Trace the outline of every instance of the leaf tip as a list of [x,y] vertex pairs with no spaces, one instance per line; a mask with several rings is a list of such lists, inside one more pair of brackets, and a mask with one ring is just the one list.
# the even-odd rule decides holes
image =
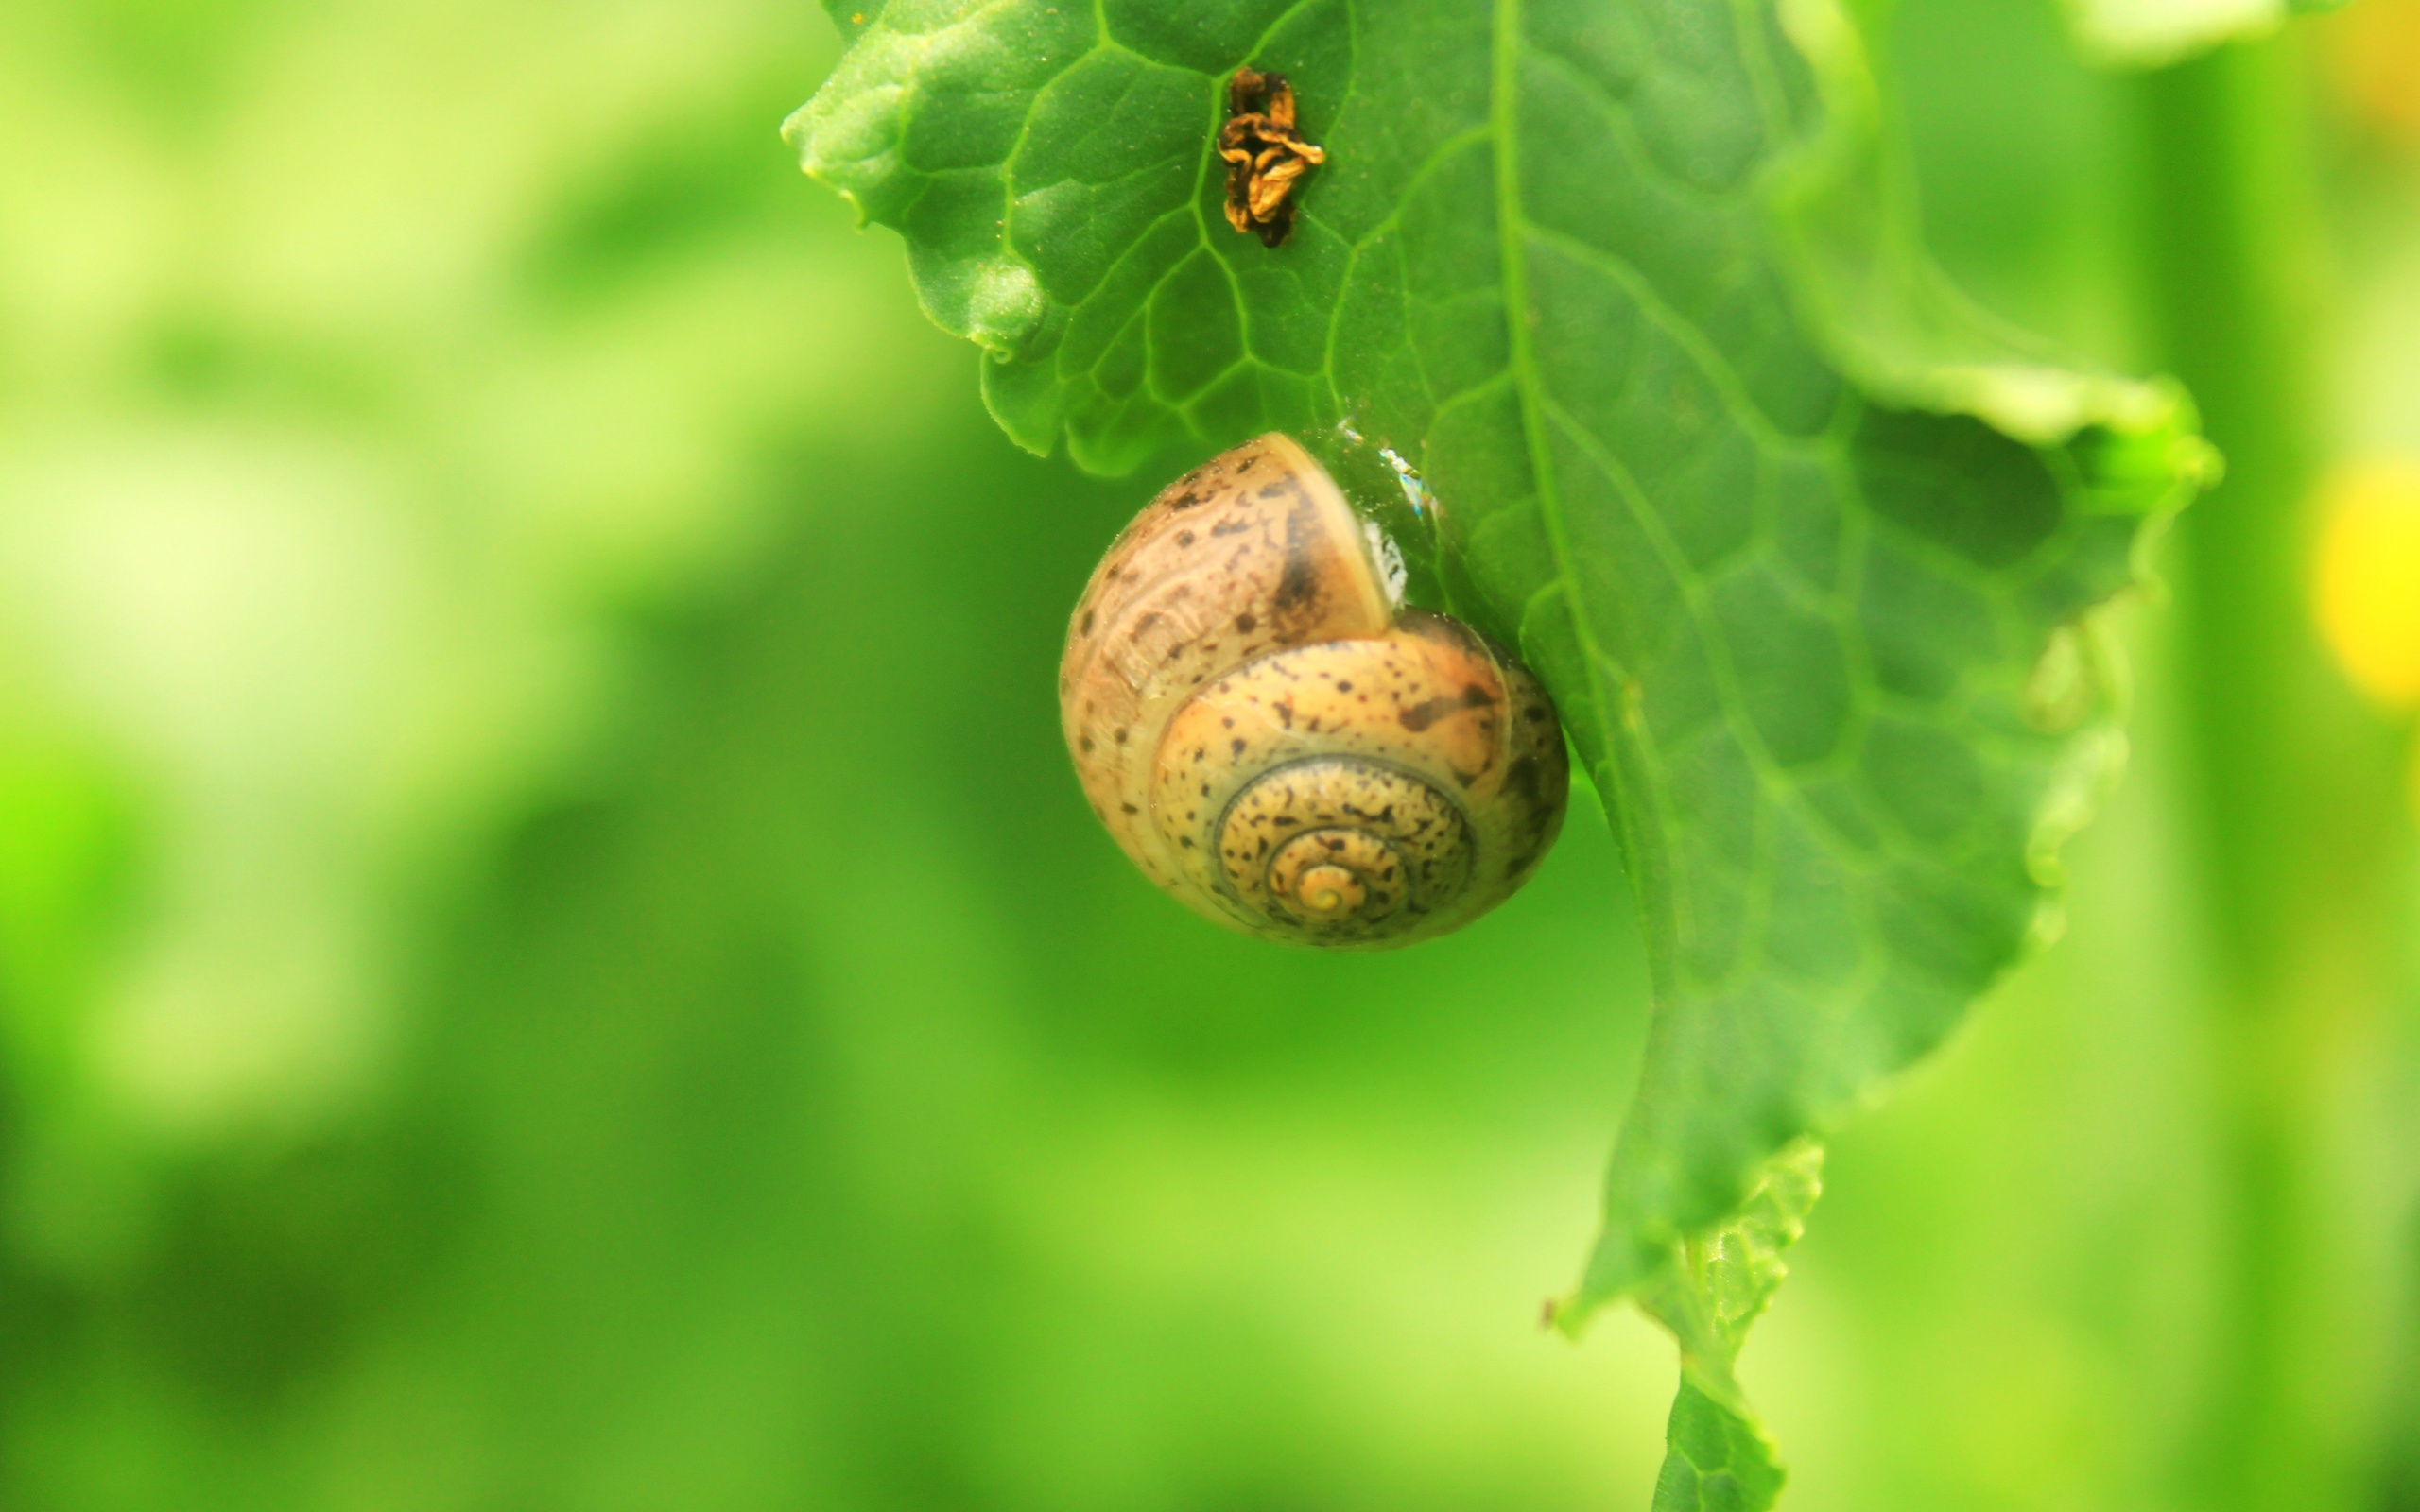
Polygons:
[[985,406],[1005,433],[1020,449],[1046,458],[1055,451],[1063,422],[1056,376],[1046,364],[1031,361],[1018,362],[988,351],[980,360],[980,388]]

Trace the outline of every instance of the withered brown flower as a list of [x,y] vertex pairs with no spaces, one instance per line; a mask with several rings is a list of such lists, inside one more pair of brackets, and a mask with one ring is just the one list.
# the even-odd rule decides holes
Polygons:
[[1295,94],[1283,74],[1238,69],[1228,88],[1229,117],[1218,136],[1218,150],[1227,166],[1225,211],[1228,220],[1238,232],[1254,233],[1270,249],[1282,245],[1291,231],[1295,208],[1291,192],[1309,168],[1324,162],[1324,150],[1301,139],[1297,129]]

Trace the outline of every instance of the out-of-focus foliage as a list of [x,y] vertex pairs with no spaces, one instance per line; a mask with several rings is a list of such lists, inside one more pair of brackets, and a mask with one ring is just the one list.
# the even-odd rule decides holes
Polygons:
[[2229,39],[2268,33],[2293,16],[2336,9],[2346,0],[2065,0],[2079,47],[2097,61],[2132,66],[2154,66],[2169,63]]
[[[776,6],[270,6],[116,0],[13,6],[0,23],[0,187],[9,205],[0,306],[0,427],[9,748],[78,792],[47,844],[59,867],[135,866],[140,892],[41,932],[58,954],[80,932],[112,932],[88,982],[70,960],[32,961],[14,1018],[65,1096],[92,1096],[147,1125],[197,1131],[287,1121],[364,1091],[393,1031],[397,974],[416,947],[405,914],[540,782],[560,780],[624,670],[618,617],[695,593],[760,553],[803,438],[846,435],[870,408],[911,445],[931,416],[908,399],[934,369],[867,298],[881,254],[858,244],[803,257],[813,222],[762,161],[759,100],[808,58],[809,24]],[[66,1012],[92,1020],[61,1040],[43,1022]]]
[[[1644,979],[1598,816],[1581,814],[1538,885],[1468,934],[1398,957],[1329,961],[1226,939],[1137,885],[1085,814],[1058,747],[1049,681],[1065,606],[1148,483],[1100,485],[1014,452],[974,402],[967,360],[913,308],[892,243],[800,182],[774,127],[836,52],[827,26],[799,1],[19,0],[0,9],[0,1505],[33,1512],[412,1508],[1546,1509],[1636,1505],[1654,1475],[1672,1366],[1645,1327],[1616,1318],[1576,1349],[1534,1327],[1576,1250],[1640,1030]],[[2226,1267],[2208,992],[2165,620],[2135,614],[2140,739],[2126,787],[2071,858],[2068,936],[1827,1162],[1825,1210],[1738,1370],[1793,1458],[1789,1508],[2180,1509]],[[2126,85],[2075,65],[2039,0],[1901,0],[1899,59],[1931,240],[1991,304],[2125,367],[2141,355],[2129,279]],[[2378,1512],[2420,1484],[2415,1173],[2420,963],[2407,963],[2389,1014],[2344,1013],[2320,1053],[2335,1100],[2302,1158],[2328,1200],[2302,1218],[2317,1267],[2292,1297],[2304,1416],[2335,1466],[2308,1507]],[[2420,168],[2394,98],[2331,85],[2325,222],[2339,248],[2336,441],[2349,455],[2420,456]],[[2362,0],[2316,37],[2333,78],[2369,79],[2406,0]]]

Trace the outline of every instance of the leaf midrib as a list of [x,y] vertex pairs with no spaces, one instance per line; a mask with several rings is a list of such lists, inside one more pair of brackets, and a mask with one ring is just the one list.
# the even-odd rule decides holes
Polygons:
[[[1495,154],[1499,266],[1511,366],[1543,523],[1574,639],[1581,652],[1589,702],[1602,744],[1597,779],[1617,800],[1609,807],[1627,856],[1634,869],[1648,816],[1623,781],[1614,749],[1624,734],[1606,704],[1606,679],[1630,680],[1621,662],[1602,646],[1582,598],[1550,448],[1560,408],[1546,392],[1530,330],[1526,255],[1530,228],[1522,208],[1517,130],[1523,50],[1522,0],[1495,0],[1491,43],[1491,130]],[[1609,477],[1697,617],[1725,715],[1752,765],[1765,800],[1792,810],[1814,833],[1838,840],[1824,816],[1805,810],[1789,783],[1772,781],[1777,765],[1751,722],[1739,717],[1744,702],[1727,649],[1699,611],[1697,578],[1617,458],[1601,457]],[[1639,302],[1643,316],[1675,338],[1738,422],[1763,444],[1810,453],[1840,476],[1840,418],[1812,442],[1783,438],[1723,356],[1653,289],[1642,271],[1590,247],[1585,261],[1616,279]],[[1746,905],[1759,921],[1772,905],[1770,868],[1772,825],[1763,804],[1758,805]],[[1742,50],[1769,139],[1777,104],[1762,52],[1743,34]],[[1766,967],[1758,930],[1759,949],[1737,961],[1717,981],[1686,984],[1703,992],[1753,977]],[[1664,810],[1668,782],[1649,783],[1657,837],[1668,859],[1673,849],[1673,816]],[[1849,983],[1828,984],[1822,995],[1830,1000],[1866,985],[1867,968]],[[1645,742],[1633,741],[1634,759],[1659,769],[1661,755]],[[1599,454],[1594,438],[1566,419],[1562,423],[1583,449]],[[1675,896],[1662,901],[1677,912],[1685,902]],[[1844,477],[1844,500],[1858,497]],[[1558,245],[1567,239],[1541,231]],[[1651,955],[1663,954],[1650,937]]]
[[[1601,740],[1599,785],[1616,777],[1611,750],[1617,732],[1604,703],[1600,668],[1618,672],[1619,664],[1604,653],[1578,597],[1567,532],[1547,448],[1543,395],[1530,328],[1517,144],[1522,0],[1494,0],[1490,116],[1495,162],[1500,280],[1511,365],[1543,521],[1574,633],[1582,650],[1588,695]],[[1625,850],[1636,855],[1631,803],[1616,803]]]

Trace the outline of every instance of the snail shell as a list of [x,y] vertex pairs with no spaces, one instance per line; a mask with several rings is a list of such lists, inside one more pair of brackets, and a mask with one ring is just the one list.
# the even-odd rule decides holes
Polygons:
[[1528,670],[1454,619],[1396,605],[1361,520],[1322,467],[1289,438],[1272,433],[1224,454],[1168,486],[1125,530],[1095,573],[1072,619],[1060,681],[1065,734],[1088,799],[1112,834],[1145,873],[1203,915],[1263,938],[1363,950],[1407,944],[1454,930],[1509,897],[1530,874],[1559,833],[1567,794],[1568,759],[1550,698]]

